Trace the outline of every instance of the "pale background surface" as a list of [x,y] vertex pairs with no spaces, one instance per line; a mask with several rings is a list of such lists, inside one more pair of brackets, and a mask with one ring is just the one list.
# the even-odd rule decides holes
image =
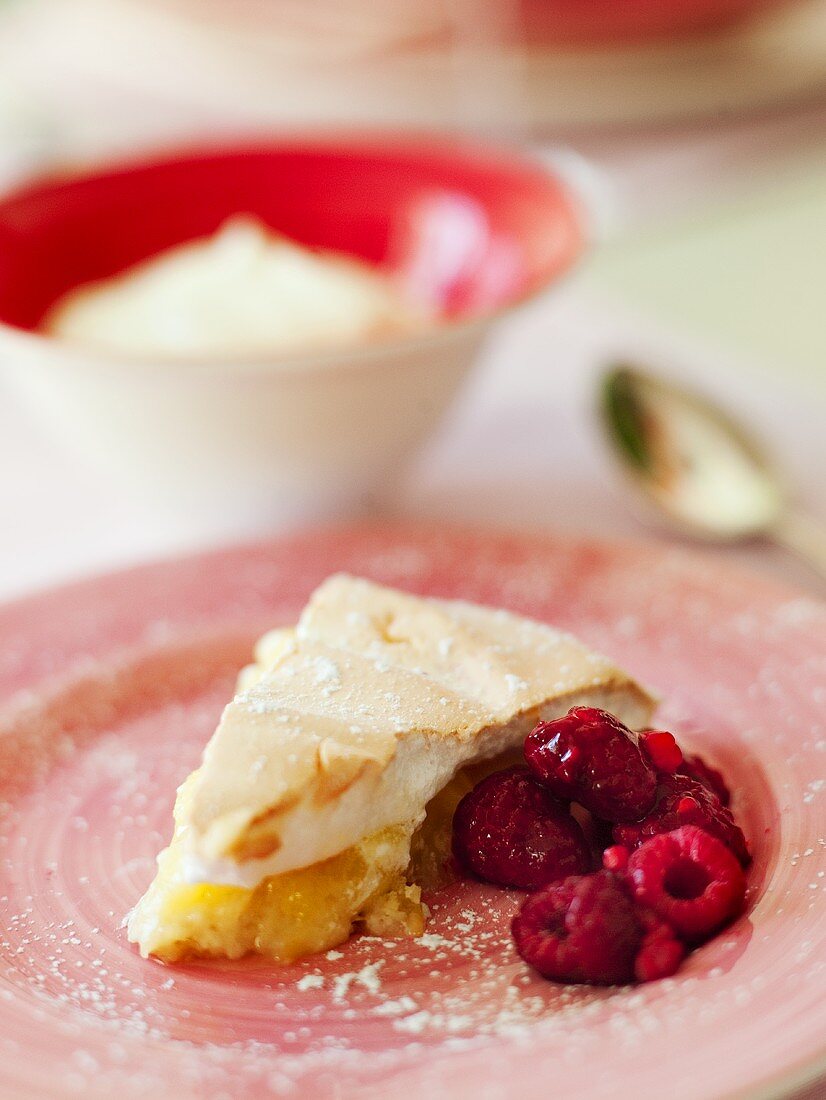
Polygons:
[[780,183],[763,180],[755,191],[690,215],[685,213],[670,225],[640,230],[633,240],[616,241],[592,261],[587,284],[677,329],[696,334],[769,365],[779,378],[804,381],[817,390],[826,406],[826,325],[824,321],[824,293],[826,289],[826,111],[821,128],[821,156],[794,167]]

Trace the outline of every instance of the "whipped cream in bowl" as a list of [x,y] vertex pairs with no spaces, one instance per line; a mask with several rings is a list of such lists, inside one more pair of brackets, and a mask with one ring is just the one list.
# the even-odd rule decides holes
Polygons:
[[424,309],[410,301],[395,280],[351,256],[311,249],[274,232],[252,215],[240,214],[230,217],[214,235],[176,245],[113,277],[73,289],[57,301],[41,323],[42,331],[77,344],[132,357],[173,358],[285,355],[321,349],[356,347],[359,343],[418,333],[432,323]]

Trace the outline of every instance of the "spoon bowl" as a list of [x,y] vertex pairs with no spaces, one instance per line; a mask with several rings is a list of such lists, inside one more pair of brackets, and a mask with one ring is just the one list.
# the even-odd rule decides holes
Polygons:
[[760,442],[732,416],[701,395],[624,363],[609,370],[603,378],[600,411],[608,443],[635,489],[682,533],[707,540],[728,542],[757,537],[768,538],[794,549],[826,576],[826,536],[817,523],[793,510],[783,481]]

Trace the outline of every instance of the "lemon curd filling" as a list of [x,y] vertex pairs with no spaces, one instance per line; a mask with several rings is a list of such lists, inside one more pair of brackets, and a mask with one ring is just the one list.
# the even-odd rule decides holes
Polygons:
[[[129,922],[130,936],[139,939],[143,953],[172,963],[188,957],[223,957],[234,959],[253,952],[283,963],[337,946],[348,939],[355,927],[374,935],[393,937],[422,935],[425,929],[427,909],[421,900],[421,889],[437,889],[451,879],[449,864],[452,818],[459,801],[481,776],[509,762],[500,758],[483,768],[464,769],[428,803],[425,819],[418,829],[402,825],[387,827],[329,859],[301,869],[265,878],[256,888],[181,881],[182,851],[175,842],[158,856],[158,875]],[[194,774],[180,789],[175,818],[181,819]]]
[[[345,941],[357,925],[371,934],[390,936],[423,934],[426,916],[419,887],[406,882],[413,825],[394,825],[383,829],[333,857],[307,867],[266,878],[254,888],[183,881],[179,828],[170,846],[158,856],[158,875],[129,920],[129,936],[140,941],[142,953],[172,962],[188,957],[224,957],[234,959],[253,952],[286,963],[308,954],[322,952]],[[195,774],[180,789],[175,812],[176,821],[184,819],[187,799]]]
[[[384,935],[419,934],[424,930],[424,918],[418,888],[407,886],[398,868],[398,852],[409,844],[409,833],[400,828],[389,828],[323,863],[265,879],[254,889],[225,885],[185,884],[165,890],[165,880],[175,872],[176,853],[168,849],[159,866],[156,919],[146,952],[169,962],[189,956],[238,958],[252,951],[283,962],[326,950],[348,939],[356,922],[372,933]],[[149,910],[153,908],[153,899],[147,899]]]

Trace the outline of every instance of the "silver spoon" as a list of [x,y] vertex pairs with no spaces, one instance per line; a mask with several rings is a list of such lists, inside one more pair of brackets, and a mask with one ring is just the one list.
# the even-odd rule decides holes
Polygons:
[[781,479],[763,449],[744,428],[713,403],[672,383],[623,364],[608,371],[602,382],[601,415],[610,445],[638,490],[654,503],[682,533],[704,539],[730,542],[756,537],[768,539],[796,552],[826,579],[826,529],[791,505]]

